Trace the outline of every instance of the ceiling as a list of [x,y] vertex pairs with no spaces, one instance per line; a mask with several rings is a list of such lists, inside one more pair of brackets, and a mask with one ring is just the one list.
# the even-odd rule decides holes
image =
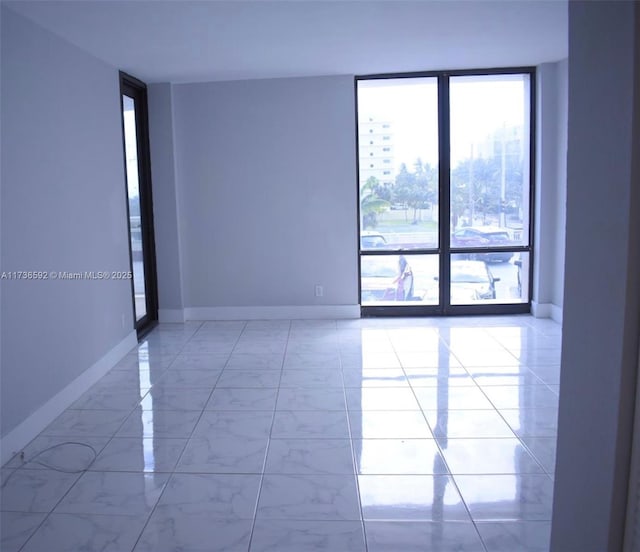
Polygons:
[[568,57],[568,10],[566,0],[512,0],[508,1],[460,0],[431,1],[371,0],[337,1],[333,0],[253,1],[134,0],[28,1],[2,1],[12,9],[106,62],[147,82],[189,82],[349,74],[362,74],[450,69],[535,65]]

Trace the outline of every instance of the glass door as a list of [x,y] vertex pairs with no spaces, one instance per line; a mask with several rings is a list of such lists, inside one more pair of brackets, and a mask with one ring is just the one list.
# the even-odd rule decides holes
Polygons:
[[132,276],[132,293],[135,325],[139,335],[150,329],[157,320],[157,294],[154,239],[153,234],[153,217],[151,193],[150,164],[148,141],[148,128],[146,86],[136,79],[121,73],[121,97],[126,177],[130,257]]
[[378,76],[357,78],[360,258],[360,298],[363,315],[459,314],[528,312],[530,308],[532,181],[532,113],[533,69],[478,72],[444,72],[425,75]]

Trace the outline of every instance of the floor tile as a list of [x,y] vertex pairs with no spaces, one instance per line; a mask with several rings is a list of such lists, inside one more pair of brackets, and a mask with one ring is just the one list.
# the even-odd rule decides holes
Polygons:
[[543,348],[522,347],[522,348],[509,351],[519,359],[521,363],[530,366],[542,366],[552,364],[560,365],[561,359],[561,348]]
[[467,409],[476,410],[485,409],[492,410],[495,408],[480,389],[476,387],[419,387],[413,389],[422,410],[456,410]]
[[[485,549],[472,522],[431,522],[391,521],[366,521],[365,525],[367,540],[367,552],[437,552],[485,552]],[[516,552],[515,548],[509,552]]]
[[286,475],[266,474],[263,480],[257,512],[257,519],[312,520],[360,520],[360,512],[355,477],[351,475]]
[[176,388],[207,388],[212,389],[217,383],[221,370],[209,369],[179,369],[172,365],[172,368],[164,373],[155,384]]
[[247,410],[251,411],[274,410],[278,390],[274,388],[252,389],[234,388],[216,388],[212,393],[210,398],[206,406],[206,410]]
[[279,342],[275,342],[267,338],[259,340],[258,339],[250,340],[243,340],[241,337],[233,348],[234,353],[243,354],[243,353],[256,354],[284,354],[287,347],[286,341]]
[[401,369],[345,369],[343,373],[344,387],[357,388],[382,387],[384,388],[399,387],[408,387],[409,382],[403,370]]
[[216,385],[217,389],[224,388],[276,388],[280,385],[281,370],[275,370],[255,369],[251,370],[230,369],[223,371]]
[[551,523],[543,521],[534,522],[526,521],[511,522],[507,521],[497,522],[480,522],[476,525],[488,552],[512,552],[516,551],[537,552],[549,552]]
[[552,474],[555,472],[556,452],[556,437],[523,437],[522,441],[528,449],[548,474]]
[[273,411],[204,411],[193,432],[193,438],[253,438],[268,437],[272,423],[273,415]]
[[43,430],[42,435],[77,437],[91,436],[92,437],[110,437],[115,434],[129,414],[131,413],[131,409],[127,410],[66,410],[47,427]]
[[346,410],[336,411],[296,411],[278,410],[275,414],[271,436],[275,438],[316,438],[341,439],[350,437],[349,422]]
[[538,385],[543,384],[542,380],[535,375],[532,371],[525,367],[521,367],[513,373],[505,373],[504,371],[496,373],[484,373],[479,370],[474,370],[474,380],[481,388],[497,386],[509,386],[532,385]]
[[551,521],[553,490],[553,484],[549,476],[537,474],[519,474],[517,475],[470,475],[454,476],[455,481],[474,521],[497,521],[534,520]]
[[213,331],[220,332],[220,331],[235,332],[239,333],[246,328],[248,322],[240,320],[215,320],[211,321],[204,321],[200,327],[199,332]]
[[166,370],[159,371],[159,372],[144,370],[120,370],[112,369],[104,375],[91,389],[95,391],[99,389],[104,389],[109,390],[109,388],[134,389],[138,390],[143,389],[147,389],[163,376]]
[[451,369],[461,368],[462,366],[458,358],[451,353],[447,348],[441,347],[440,349],[417,352],[408,352],[402,351],[398,352],[398,357],[403,368],[408,369],[432,368],[447,367]]
[[114,366],[113,371],[123,370],[136,373],[145,371],[150,372],[157,372],[162,373],[172,364],[176,357],[173,353],[169,355],[150,352],[144,348],[126,356]]
[[252,519],[254,514],[260,481],[259,475],[215,474],[174,474],[168,483],[157,508],[162,507],[167,515],[191,515],[206,514],[209,519],[229,520],[234,519]]
[[290,474],[353,474],[354,470],[351,443],[348,439],[272,439],[269,446],[265,469],[265,473]]
[[483,390],[496,409],[502,409],[543,408],[552,408],[557,409],[558,405],[558,396],[551,391],[546,385],[519,385],[517,386],[487,386]]
[[279,520],[257,520],[254,529],[250,552],[309,552],[313,551],[362,552],[366,551],[363,534],[363,528],[360,521],[301,521]]
[[557,409],[549,408],[538,408],[536,409],[506,409],[500,410],[500,413],[518,437],[557,437]]
[[367,387],[359,389],[346,388],[347,406],[351,410],[420,410],[413,391],[408,387],[404,388],[390,387],[386,388],[380,387]]
[[340,356],[336,353],[318,352],[296,352],[292,349],[288,350],[284,360],[284,369],[289,370],[339,370],[341,366]]
[[419,520],[432,521],[455,520],[469,521],[469,514],[450,476],[446,475],[362,475],[358,476],[363,515],[365,520]]
[[168,410],[174,411],[179,410],[200,412],[205,406],[211,395],[213,388],[176,388],[159,383],[154,386],[140,402],[142,409],[155,411]]
[[448,438],[471,438],[478,437],[485,438],[496,437],[504,438],[515,437],[513,431],[500,415],[494,410],[440,410],[436,411],[423,411],[435,437],[442,443]]
[[0,512],[0,549],[4,552],[18,552],[45,519],[46,513],[6,512]]
[[257,369],[278,370],[282,369],[284,354],[263,354],[255,353],[251,354],[245,353],[233,353],[230,357],[225,367],[227,370],[236,369],[240,369],[244,370],[251,369]]
[[88,472],[83,474],[74,486],[56,507],[55,512],[60,513],[119,515],[128,515],[133,516],[150,514],[166,485],[169,475],[157,473]]
[[343,389],[331,388],[283,388],[279,391],[277,403],[277,410],[294,410],[298,411],[307,410],[341,410],[346,409],[344,393]]
[[546,384],[555,385],[560,384],[560,365],[553,366],[545,365],[538,365],[536,366],[530,366],[530,370],[540,379]]
[[50,515],[22,550],[22,552],[77,551],[85,550],[89,551],[120,552],[132,550],[145,524],[146,516],[111,515],[67,514],[54,514]]
[[2,470],[2,487],[0,495],[0,510],[5,511],[43,513],[51,511],[80,477],[80,473],[67,473],[51,470],[27,470],[15,469]]
[[209,436],[205,438],[191,438],[186,446],[176,470],[178,472],[203,473],[251,473],[258,474],[263,472],[268,441],[268,437],[243,437],[233,436],[227,437],[221,436],[215,437]]
[[[377,318],[346,320],[277,320],[193,322],[160,325],[24,449],[27,464],[14,457],[2,470],[2,550],[13,552],[48,550],[101,550],[121,552],[233,552],[328,550],[332,552],[429,551],[548,552],[555,463],[562,332],[559,324],[525,315],[435,318]],[[73,475],[52,470],[36,462],[78,471]]]
[[229,354],[219,353],[190,354],[180,353],[175,359],[170,366],[170,370],[201,370],[205,369],[218,370],[222,370],[225,366],[229,358]]
[[199,411],[163,410],[143,410],[139,407],[127,418],[118,432],[117,436],[122,437],[155,438],[153,437],[172,438],[186,438],[190,437],[201,414]]
[[246,322],[244,328],[245,332],[255,330],[284,330],[288,332],[291,326],[291,320],[250,320]]
[[280,382],[280,388],[335,388],[342,389],[343,385],[343,379],[340,370],[310,370],[306,371],[302,370],[284,369],[282,375]]
[[96,388],[96,386],[82,395],[78,400],[74,402],[70,408],[76,410],[102,410],[131,411],[148,392],[148,388],[128,388],[120,385],[108,386],[112,389],[106,390],[104,388]]
[[357,473],[370,475],[417,474],[442,474],[447,473],[447,468],[439,448],[434,440],[430,439],[353,439],[353,447]]
[[234,349],[236,340],[234,339],[222,341],[213,341],[206,339],[201,340],[194,338],[185,345],[179,352],[186,355],[201,355],[206,353],[225,354],[231,354]]
[[433,438],[432,434],[422,412],[418,411],[349,411],[349,418],[352,437],[357,439],[376,438]]
[[479,349],[472,345],[468,344],[459,349],[452,349],[454,354],[463,366],[468,367],[475,367],[512,366],[520,363],[516,357],[508,351],[504,349],[500,350],[496,348],[495,350]]
[[475,387],[476,383],[467,371],[462,368],[454,368],[445,370],[441,370],[432,368],[413,368],[404,370],[406,376],[412,387],[436,387],[440,388],[457,387]]
[[87,468],[94,460],[109,441],[109,437],[83,437],[76,439],[60,436],[54,436],[40,435],[23,448],[25,455],[25,462],[21,461],[17,455],[4,466],[8,468],[21,466],[21,470],[40,469],[53,469],[57,468],[69,471],[80,471]]
[[211,519],[208,513],[193,513],[185,514],[175,509],[162,506],[158,506],[152,515],[142,535],[133,552],[246,552],[248,548],[253,521],[249,519]]
[[181,439],[122,437],[114,437],[100,453],[91,466],[90,471],[120,471],[143,472],[169,472],[173,471],[181,454],[187,442],[187,439]]
[[445,446],[439,439],[443,455],[452,474],[493,474],[542,473],[543,469],[517,438],[503,438],[497,439],[485,438],[483,439],[448,439]]
[[401,364],[395,352],[381,353],[373,352],[366,350],[363,352],[361,364],[364,369],[372,369],[401,368]]

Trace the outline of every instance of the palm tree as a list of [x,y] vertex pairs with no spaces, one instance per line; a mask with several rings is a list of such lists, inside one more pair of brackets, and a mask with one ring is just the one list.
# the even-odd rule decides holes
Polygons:
[[379,197],[377,193],[377,189],[379,185],[379,181],[374,177],[370,177],[360,188],[360,212],[362,220],[362,228],[375,227],[377,223],[377,215],[389,209],[391,204],[388,201]]

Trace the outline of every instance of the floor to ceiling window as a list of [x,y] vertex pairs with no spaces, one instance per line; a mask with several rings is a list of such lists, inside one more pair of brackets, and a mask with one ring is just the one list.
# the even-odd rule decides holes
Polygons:
[[151,185],[146,86],[140,81],[121,72],[121,98],[128,207],[129,238],[134,316],[136,330],[140,336],[150,329],[157,320],[157,290]]
[[363,315],[420,314],[516,313],[529,311],[532,250],[532,153],[534,69],[529,68],[483,71],[438,72],[426,74],[378,75],[357,78],[360,255],[360,299]]

